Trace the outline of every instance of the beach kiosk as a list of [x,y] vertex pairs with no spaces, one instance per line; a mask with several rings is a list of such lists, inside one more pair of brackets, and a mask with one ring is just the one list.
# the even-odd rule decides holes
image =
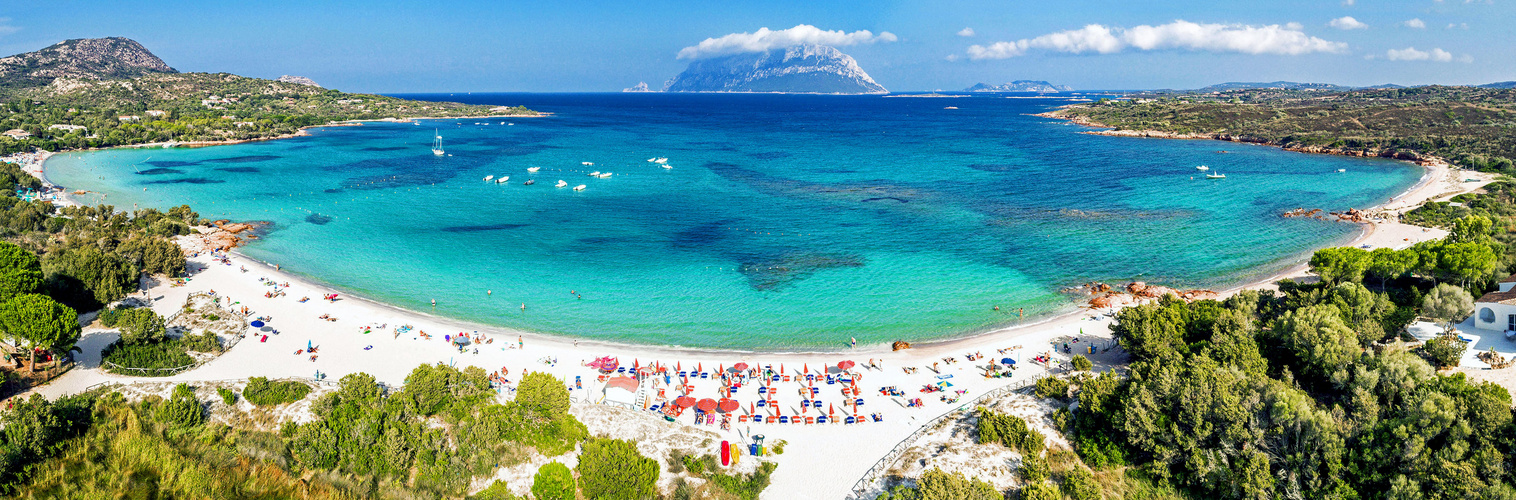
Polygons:
[[604,397],[603,402],[606,404],[620,406],[631,409],[638,409],[635,407],[636,399],[636,392],[639,384],[633,377],[619,376],[610,378],[604,387]]

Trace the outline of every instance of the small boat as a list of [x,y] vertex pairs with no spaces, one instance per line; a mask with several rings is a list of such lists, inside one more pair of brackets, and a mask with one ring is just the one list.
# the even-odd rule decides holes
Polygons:
[[645,161],[652,163],[652,162],[656,162],[657,158],[650,158]]
[[948,106],[943,109],[950,110],[956,110],[960,108],[953,106],[952,106]]
[[432,148],[432,151],[435,156],[443,156],[445,152],[442,147],[441,140],[440,131],[434,128],[434,136],[435,134],[434,144]]
[[586,189],[586,185],[580,184],[582,185],[578,185],[573,188],[574,191],[582,191]]
[[1210,174],[1206,174],[1206,178],[1209,179],[1223,179],[1227,177],[1223,174],[1216,173],[1212,173]]
[[595,177],[599,176],[600,174],[600,172],[599,171],[596,171],[589,173],[588,176]]
[[531,173],[535,173],[539,171],[541,167],[530,167],[526,170]]
[[664,164],[661,164],[662,168],[666,169],[670,169],[674,168],[670,165]]
[[604,178],[608,178],[612,176],[612,173],[608,172],[603,172],[605,173],[599,173],[596,177],[604,179]]
[[496,178],[496,183],[502,184],[506,183],[510,180],[508,176],[502,176],[497,179]]
[[562,187],[566,187],[568,184],[563,180],[559,180],[555,185],[555,187],[562,188]]
[[523,185],[533,185],[535,182],[535,180],[528,180],[524,182]]
[[1209,167],[1205,165],[1201,165],[1194,168],[1198,169],[1196,170],[1203,171],[1208,171]]
[[664,157],[660,157],[653,160],[656,163],[662,164],[666,164],[668,160],[668,158]]
[[1339,173],[1343,173],[1347,170],[1345,169],[1337,169],[1337,172]]
[[488,182],[494,179],[494,175],[488,175],[483,178],[484,182]]
[[592,166],[595,164],[592,162],[581,162],[581,165],[588,166]]

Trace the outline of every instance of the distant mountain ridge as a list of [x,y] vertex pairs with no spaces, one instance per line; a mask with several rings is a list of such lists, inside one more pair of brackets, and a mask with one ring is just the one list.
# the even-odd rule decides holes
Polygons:
[[736,54],[695,60],[681,73],[666,84],[663,90],[669,92],[762,92],[852,94],[887,93],[886,89],[871,78],[851,57],[832,47],[819,45],[801,45],[761,52]]
[[1476,86],[1482,88],[1497,89],[1509,89],[1516,88],[1516,81],[1508,81],[1504,82],[1499,82],[1481,85]]
[[1202,92],[1212,92],[1236,90],[1265,89],[1308,90],[1331,91],[1348,91],[1356,88],[1332,84],[1320,83],[1305,83],[1282,81],[1275,82],[1229,82],[1207,86],[1196,90]]
[[283,75],[274,81],[289,83],[293,83],[315,87],[322,88],[318,83],[309,78],[301,76]]
[[966,89],[965,92],[1039,92],[1048,93],[1073,91],[1071,87],[1064,85],[1055,85],[1045,81],[1017,80],[1011,82],[995,85],[984,83],[978,83]]
[[157,73],[178,73],[136,41],[120,37],[94,39],[70,39],[36,51],[0,58],[0,87],[23,87],[47,85],[57,78],[67,78],[97,80],[135,77]]

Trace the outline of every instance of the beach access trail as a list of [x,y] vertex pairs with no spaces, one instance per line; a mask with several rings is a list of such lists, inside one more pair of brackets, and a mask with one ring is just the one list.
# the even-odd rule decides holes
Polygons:
[[[104,383],[165,382],[241,379],[254,376],[311,380],[320,372],[328,382],[361,371],[395,387],[419,364],[477,366],[490,373],[506,368],[513,383],[526,371],[551,373],[569,383],[576,406],[600,404],[605,397],[599,371],[585,365],[602,356],[616,357],[624,368],[654,364],[716,375],[718,369],[744,363],[761,370],[768,367],[801,380],[772,383],[781,413],[787,416],[845,415],[845,399],[864,399],[859,415],[881,414],[882,421],[857,424],[755,424],[737,421],[737,415],[773,413],[772,407],[754,407],[761,384],[750,381],[730,396],[740,403],[728,431],[716,425],[699,425],[734,443],[745,443],[751,434],[764,434],[767,443],[788,441],[783,454],[767,456],[779,464],[764,499],[834,499],[851,497],[853,484],[890,451],[924,424],[991,391],[1028,380],[1095,345],[1096,370],[1122,365],[1125,353],[1111,346],[1108,311],[1083,311],[1041,323],[1014,327],[951,341],[918,344],[914,348],[892,352],[889,345],[865,345],[829,353],[771,353],[688,349],[606,343],[471,324],[419,312],[407,311],[341,293],[336,301],[323,300],[323,296],[339,292],[232,252],[223,263],[204,253],[189,259],[193,275],[183,287],[161,279],[146,292],[155,311],[168,317],[192,294],[213,291],[235,307],[249,307],[252,317],[269,316],[268,327],[280,331],[276,336],[248,328],[249,336],[218,358],[189,371],[162,378],[123,377],[99,369],[99,349],[115,340],[116,333],[95,328],[85,330],[79,367],[35,391],[52,399]],[[1466,182],[1444,166],[1431,166],[1422,182],[1397,198],[1389,208],[1399,210],[1476,189],[1489,181]],[[1349,246],[1400,248],[1447,234],[1442,231],[1388,222],[1370,225]],[[818,396],[800,397],[805,373],[822,374],[844,360],[857,363],[859,396],[841,396],[842,384],[816,383]],[[1017,360],[1014,376],[986,379],[984,366],[1007,357]],[[689,381],[695,398],[719,398],[720,381],[696,378]],[[530,302],[522,312],[517,303],[482,295],[476,299],[507,314],[532,314]],[[1265,280],[1224,292],[1222,297],[1246,288],[1270,288],[1279,278],[1304,276],[1304,265]],[[461,352],[443,337],[465,332],[476,341]],[[675,377],[673,385],[658,385],[665,399],[674,399],[683,383]],[[942,382],[953,384],[946,392],[921,393],[921,387]],[[693,408],[673,422],[659,422],[668,426],[692,425]],[[823,408],[798,409],[797,404],[806,399],[821,401]],[[879,388],[895,386],[907,396],[881,396]],[[940,401],[940,396],[965,392],[953,403]],[[1053,358],[1047,365],[1031,362],[1039,354]],[[319,347],[314,362],[305,350],[308,345]],[[906,408],[904,401],[919,398],[924,405]],[[267,298],[276,283],[284,295]],[[414,328],[397,335],[395,329],[403,324]],[[1060,349],[1066,341],[1073,347],[1068,355]]]

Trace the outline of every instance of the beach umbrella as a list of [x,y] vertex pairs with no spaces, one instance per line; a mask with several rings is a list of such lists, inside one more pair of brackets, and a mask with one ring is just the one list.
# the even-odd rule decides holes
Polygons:
[[855,366],[857,364],[850,360],[845,360],[838,363],[837,367],[841,370],[845,371]]
[[638,359],[634,357],[634,367],[633,365],[634,370],[639,369],[640,367],[640,363]]
[[733,366],[733,370],[740,373],[749,369],[749,365],[747,363],[739,362]]
[[750,405],[750,409],[749,414],[755,414],[756,412],[756,403],[751,401]]
[[716,400],[708,398],[705,398],[698,401],[695,406],[700,411],[709,413],[715,409],[718,404]]
[[828,403],[828,414],[831,415],[835,415],[835,411],[833,405],[834,404]]
[[803,364],[803,368],[802,375],[807,374],[809,370],[808,369],[808,363]]
[[699,372],[703,371],[703,364],[699,363],[697,363],[697,367],[694,371]]
[[250,323],[250,327],[251,326],[255,328],[259,328],[264,327],[265,323],[259,320],[255,320]]
[[740,403],[735,400],[727,398],[724,398],[717,402],[717,410],[723,413],[729,413],[740,408]]
[[696,402],[694,398],[687,396],[680,396],[674,400],[674,404],[682,408],[687,408],[694,405]]
[[1015,360],[1011,358],[1007,357],[1008,358],[1002,358],[1001,363],[1004,364],[1010,365],[1011,364],[1015,364]]
[[674,371],[682,371],[682,362],[676,362],[676,370]]

